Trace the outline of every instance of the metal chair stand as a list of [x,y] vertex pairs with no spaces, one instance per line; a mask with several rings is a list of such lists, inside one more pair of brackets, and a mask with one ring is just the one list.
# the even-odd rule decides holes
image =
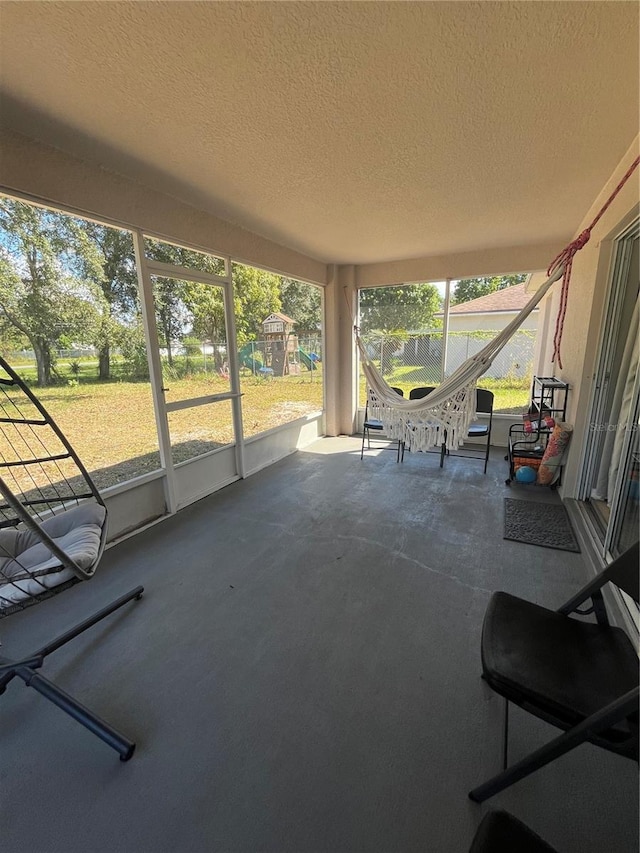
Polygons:
[[15,661],[0,656],[0,695],[4,693],[9,682],[15,677],[21,679],[25,685],[34,689],[118,752],[121,761],[127,761],[132,757],[136,745],[93,712],[35,670],[41,669],[46,657],[134,599],[139,601],[144,591],[143,586],[138,586],[129,592],[25,658]]

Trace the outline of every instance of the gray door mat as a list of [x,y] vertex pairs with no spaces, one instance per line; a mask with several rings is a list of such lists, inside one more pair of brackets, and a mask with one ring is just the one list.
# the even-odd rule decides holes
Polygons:
[[575,536],[565,507],[559,503],[550,504],[524,500],[504,498],[505,513],[504,518],[504,539],[555,549],[576,552],[581,552]]

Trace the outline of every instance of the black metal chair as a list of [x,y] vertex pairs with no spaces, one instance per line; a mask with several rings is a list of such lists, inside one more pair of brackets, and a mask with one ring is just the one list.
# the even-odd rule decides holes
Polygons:
[[409,400],[422,399],[435,390],[435,386],[420,386],[412,389],[409,393]]
[[477,458],[484,459],[484,473],[486,474],[490,448],[494,399],[494,393],[488,390],[479,388],[476,391],[476,413],[490,416],[487,423],[475,422],[470,425],[467,435],[468,438],[479,438],[486,437],[486,447],[483,448],[480,456],[474,456],[469,452],[471,448],[465,447],[465,453],[458,454],[449,452],[444,450],[445,446],[443,443],[443,452],[441,455],[441,468],[444,461],[444,456],[457,456],[461,458]]
[[493,392],[483,389],[478,388],[476,391],[476,412],[479,414],[488,414],[489,418],[488,423],[472,423],[467,434],[469,438],[475,438],[486,437],[486,447],[484,455],[484,473],[486,474],[490,448],[494,399]]
[[496,810],[486,814],[479,826],[468,853],[558,853],[554,849],[522,822],[506,811]]
[[[589,742],[626,757],[638,760],[638,707],[639,691],[638,654],[624,630],[610,625],[601,589],[607,583],[613,584],[639,602],[639,549],[637,543],[613,562],[558,610],[554,611],[503,592],[494,592],[485,615],[482,634],[482,655],[483,677],[491,688],[506,699],[504,742],[504,771],[469,793],[471,800],[482,802],[581,744]],[[564,730],[563,734],[507,769],[508,705],[510,701],[538,717]],[[574,612],[581,616],[594,614],[596,621],[585,622],[571,617]],[[578,609],[589,598],[592,605],[585,610]]]
[[[367,398],[363,427],[363,433],[361,449],[361,461],[363,457],[366,439],[367,443],[367,449],[371,449],[370,436],[370,431],[380,432],[384,432],[384,427],[381,421],[378,419],[368,417],[368,400]],[[403,397],[404,393],[402,389],[397,387],[391,386],[392,390],[396,392],[399,396]],[[399,439],[397,447],[397,461],[400,460],[401,447],[402,443]]]

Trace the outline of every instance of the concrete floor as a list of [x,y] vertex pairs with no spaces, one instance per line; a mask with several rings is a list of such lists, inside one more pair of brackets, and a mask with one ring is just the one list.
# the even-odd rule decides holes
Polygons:
[[[637,767],[586,744],[480,807],[467,800],[468,790],[499,770],[503,702],[480,681],[479,636],[484,611],[492,590],[503,589],[557,607],[586,577],[581,555],[502,540],[503,497],[558,500],[550,491],[504,487],[506,465],[496,450],[485,477],[480,463],[451,458],[440,471],[436,455],[412,454],[399,466],[392,451],[373,452],[360,462],[358,439],[325,439],[241,483],[233,485],[107,552],[95,579],[1,623],[5,654],[14,656],[34,648],[138,583],[146,585],[145,597],[51,656],[44,673],[139,742],[133,760],[122,765],[113,751],[43,699],[14,680],[2,698],[2,760],[0,764],[1,847],[7,853],[157,853],[161,851],[307,853],[414,851],[441,853],[466,850],[483,813],[492,806],[510,809],[563,853],[630,853],[637,850]],[[511,756],[515,761],[556,732],[515,708],[511,719]]]

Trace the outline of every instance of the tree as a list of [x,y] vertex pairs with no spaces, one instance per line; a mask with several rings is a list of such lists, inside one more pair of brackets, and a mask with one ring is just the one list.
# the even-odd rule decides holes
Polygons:
[[452,304],[458,304],[472,300],[496,291],[522,283],[526,278],[526,274],[514,274],[516,275],[485,277],[458,280],[455,288],[452,300]]
[[299,336],[305,334],[317,334],[322,324],[321,297],[320,288],[292,279],[282,278],[280,294],[282,312],[293,319],[296,324],[296,332]]
[[360,293],[360,326],[364,333],[374,330],[390,330],[421,331],[434,325],[434,314],[441,308],[441,298],[436,286],[426,283],[362,289]]
[[[221,305],[222,290],[214,285],[200,285],[171,278],[157,277],[154,283],[154,294],[156,318],[160,344],[167,349],[167,362],[173,366],[173,341],[182,339],[189,332],[206,337],[211,336],[203,331],[215,328],[213,317],[218,317],[218,301]],[[213,274],[224,273],[224,262],[213,256],[149,238],[145,238],[145,250],[148,257],[161,262]]]
[[121,337],[121,325],[129,323],[139,312],[136,269],[132,235],[128,232],[86,221],[78,223],[97,250],[99,269],[93,264],[84,266],[85,275],[95,281],[102,291],[101,318],[97,331],[97,337],[94,342],[98,351],[100,380],[109,380],[111,375],[111,349]]
[[[10,354],[24,349],[28,349],[30,345],[28,338],[13,325],[4,316],[0,315],[0,352],[6,359]],[[0,259],[0,267],[3,265]],[[0,271],[0,279],[2,274]]]
[[167,360],[169,365],[173,366],[173,342],[182,338],[186,331],[189,318],[187,304],[189,283],[162,277],[155,279],[154,296],[156,319],[159,341],[159,345],[167,349]]
[[203,285],[187,283],[185,289],[184,299],[191,316],[191,334],[201,340],[207,340],[213,343],[221,343],[226,341],[226,323],[223,292],[221,287]]
[[201,341],[208,340],[214,345],[214,362],[216,369],[221,368],[224,360],[218,345],[222,343],[226,344],[226,329],[224,303],[224,295],[221,287],[191,283],[185,283],[185,291],[184,296],[185,304],[190,313],[191,321],[191,334]]
[[99,264],[94,248],[76,221],[70,217],[10,199],[0,199],[1,252],[0,257],[0,317],[28,338],[36,356],[38,385],[43,386],[51,384],[55,360],[55,350],[62,336],[87,343],[94,336],[98,320],[99,297],[90,281],[83,280],[76,274],[82,269],[92,268],[95,277],[99,276]]
[[234,302],[238,345],[242,346],[249,341],[254,340],[262,333],[262,324],[268,315],[281,309],[281,300],[280,296],[281,282],[281,277],[274,274],[256,268],[234,263],[233,268]]

